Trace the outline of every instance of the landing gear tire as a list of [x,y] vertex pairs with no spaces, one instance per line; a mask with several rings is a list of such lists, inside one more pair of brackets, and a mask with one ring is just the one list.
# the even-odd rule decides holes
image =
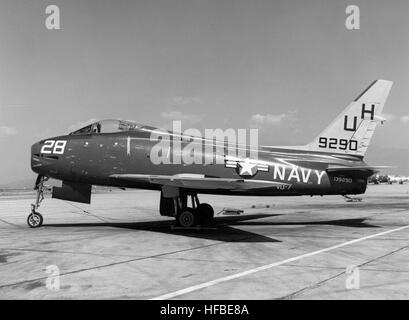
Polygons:
[[214,210],[212,206],[210,204],[206,203],[201,203],[197,208],[198,212],[199,210],[200,217],[203,223],[210,223],[213,221],[214,217]]
[[30,228],[37,228],[42,226],[43,222],[43,218],[41,214],[37,212],[33,212],[32,214],[31,212],[27,218],[27,222]]
[[177,219],[177,223],[182,227],[187,228],[194,227],[198,222],[198,213],[195,209],[189,208],[187,208],[182,211],[182,212],[178,214]]
[[31,213],[28,215],[27,220],[27,224],[28,224],[30,228],[37,228],[42,226],[43,222],[43,218],[41,214],[36,211],[39,208],[41,203],[44,199],[44,188],[45,190],[44,182],[48,180],[49,178],[45,176],[39,175],[38,174],[37,181],[36,179],[34,190],[36,190],[36,199],[34,204],[31,204]]

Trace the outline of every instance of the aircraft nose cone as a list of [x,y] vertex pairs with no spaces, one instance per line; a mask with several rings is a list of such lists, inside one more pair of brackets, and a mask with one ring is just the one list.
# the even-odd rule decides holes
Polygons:
[[38,142],[34,143],[31,147],[31,155],[38,154],[39,156],[40,152],[40,142]]
[[36,143],[31,146],[31,167],[34,172],[38,173],[39,171],[39,169],[42,165],[40,157],[40,153],[41,147],[39,142]]

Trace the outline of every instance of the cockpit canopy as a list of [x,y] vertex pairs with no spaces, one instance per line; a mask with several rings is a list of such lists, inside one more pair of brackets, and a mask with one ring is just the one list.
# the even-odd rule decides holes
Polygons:
[[121,132],[128,131],[132,131],[142,127],[142,126],[132,121],[124,120],[117,120],[113,119],[111,120],[104,120],[96,122],[71,133],[69,133],[73,135],[86,134],[111,133]]

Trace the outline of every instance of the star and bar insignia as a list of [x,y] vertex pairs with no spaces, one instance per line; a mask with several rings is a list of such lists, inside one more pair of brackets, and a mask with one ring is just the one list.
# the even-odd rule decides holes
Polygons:
[[262,171],[267,172],[269,171],[269,167],[268,164],[260,163],[260,162],[256,160],[252,160],[248,158],[243,159],[237,158],[227,158],[226,156],[225,161],[225,167],[232,168],[236,169],[236,171],[240,176],[247,177],[252,177],[256,175],[258,171]]

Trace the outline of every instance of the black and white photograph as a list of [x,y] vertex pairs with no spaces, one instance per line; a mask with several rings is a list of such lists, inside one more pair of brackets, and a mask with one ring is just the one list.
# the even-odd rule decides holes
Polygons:
[[152,301],[152,315],[183,319],[223,316],[251,318],[257,312],[251,302],[278,300],[409,300],[409,1],[401,0],[0,0],[0,300],[103,300]]

